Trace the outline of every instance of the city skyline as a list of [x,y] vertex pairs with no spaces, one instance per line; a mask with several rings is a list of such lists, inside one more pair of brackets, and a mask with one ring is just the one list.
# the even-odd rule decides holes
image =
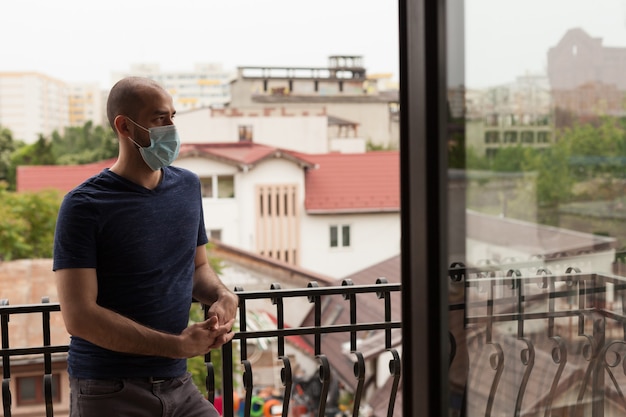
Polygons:
[[[339,2],[324,0],[299,4],[297,9],[289,0],[274,0],[268,3],[251,0],[234,0],[226,2],[206,2],[198,0],[183,0],[174,6],[161,0],[124,2],[115,0],[105,3],[90,3],[88,8],[79,0],[60,0],[52,3],[41,0],[28,0],[7,5],[0,16],[0,35],[11,40],[4,45],[0,71],[39,72],[65,82],[98,82],[104,88],[110,88],[112,73],[124,72],[136,63],[156,63],[165,71],[189,72],[196,63],[218,63],[228,70],[235,70],[237,66],[325,67],[330,55],[361,55],[368,73],[392,73],[395,80],[399,78],[397,2],[388,0],[343,0]],[[450,81],[456,86],[461,78],[468,87],[477,88],[514,81],[517,76],[545,71],[548,48],[555,45],[568,29],[580,27],[593,37],[602,39],[605,46],[626,46],[626,0],[604,0],[600,2],[589,0],[531,0],[521,3],[492,0],[464,1],[465,22],[457,26],[458,18],[449,18],[451,33],[466,50],[451,61]],[[514,33],[505,30],[512,25],[520,29]],[[464,63],[458,63],[459,56],[464,56]],[[506,31],[507,37],[496,36]]]
[[[326,67],[329,55],[362,55],[369,73],[397,73],[398,53],[397,5],[387,0],[369,0],[367,6],[356,0],[344,0],[337,2],[327,0],[298,4],[297,8],[289,0],[273,0],[270,4],[251,0],[235,0],[224,2],[209,2],[194,0],[184,0],[175,4],[161,0],[124,2],[120,0],[88,4],[75,0],[61,0],[51,3],[39,0],[29,0],[4,6],[5,13],[0,13],[0,34],[6,39],[16,39],[4,47],[0,71],[36,71],[67,82],[99,82],[103,88],[111,87],[111,73],[127,71],[133,63],[158,63],[163,71],[190,71],[196,63],[220,63],[226,69],[235,70],[237,66],[285,66]],[[384,30],[370,30],[374,24]],[[33,36],[32,32],[41,33],[41,37]]]

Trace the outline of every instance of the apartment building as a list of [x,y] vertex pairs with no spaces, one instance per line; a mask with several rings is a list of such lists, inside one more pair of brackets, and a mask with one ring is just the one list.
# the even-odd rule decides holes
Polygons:
[[466,138],[468,147],[472,147],[479,155],[493,156],[502,147],[519,145],[540,148],[548,147],[554,140],[553,134],[554,126],[552,110],[552,98],[548,78],[541,74],[527,74],[517,78],[514,82],[482,89],[470,89],[466,91]]
[[118,72],[113,73],[112,78],[113,83],[127,76],[140,76],[149,78],[158,82],[172,95],[177,112],[206,107],[222,107],[230,102],[230,83],[234,75],[231,71],[225,70],[220,63],[198,63],[189,71],[163,71],[159,64],[149,63],[138,63],[131,66],[128,71]]
[[30,143],[36,142],[40,135],[48,136],[54,131],[63,132],[64,128],[69,125],[70,119],[69,105],[70,89],[67,83],[40,73],[32,72],[0,72],[0,125],[11,130],[15,139]]
[[105,124],[105,103],[106,93],[103,91],[98,83],[70,83],[69,110],[69,126],[82,126],[89,121],[96,125],[101,125]]

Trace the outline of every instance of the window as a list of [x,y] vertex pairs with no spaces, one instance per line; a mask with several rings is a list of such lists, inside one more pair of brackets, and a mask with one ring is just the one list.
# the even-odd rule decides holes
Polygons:
[[550,132],[538,132],[537,135],[537,142],[540,143],[549,143],[550,139]]
[[[17,392],[17,405],[24,405],[43,404],[45,403],[43,379],[40,374],[36,376],[30,376],[18,377],[16,378]],[[52,400],[55,402],[60,402],[59,381],[59,375],[55,373],[52,377]]]
[[[204,198],[213,198],[222,199],[235,197],[234,188],[234,176],[230,175],[212,175],[214,176],[201,177],[200,179],[202,196]],[[214,191],[217,190],[217,193]]]
[[231,175],[227,175],[225,176],[217,176],[217,182],[218,198],[234,198],[234,177]]
[[213,178],[211,177],[202,177],[201,179],[200,177],[201,189],[202,197],[205,198],[212,198],[213,196]]
[[332,225],[329,230],[330,232],[330,248],[339,247],[350,247],[351,242],[350,235],[350,225],[344,225],[338,226],[336,225]]
[[524,143],[534,143],[534,132],[530,131],[522,131],[521,134],[521,142]]
[[239,125],[238,128],[238,137],[240,142],[252,142],[253,138],[253,126],[251,125]]
[[504,134],[504,142],[507,143],[516,143],[517,141],[518,132],[516,131],[505,131]]
[[221,241],[222,237],[222,230],[220,229],[210,229],[209,232],[209,240],[217,240]]
[[500,142],[499,133],[498,131],[488,131],[486,132],[485,133],[485,143],[498,143]]

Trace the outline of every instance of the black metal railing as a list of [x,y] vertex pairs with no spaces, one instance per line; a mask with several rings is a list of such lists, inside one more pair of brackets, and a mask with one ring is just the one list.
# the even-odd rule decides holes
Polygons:
[[562,269],[561,274],[552,273],[545,263],[528,262],[523,264],[488,265],[477,268],[468,268],[457,262],[450,270],[450,301],[451,381],[458,380],[458,384],[451,383],[451,397],[458,396],[457,415],[568,416],[611,416],[626,414],[626,400],[623,393],[626,387],[626,316],[625,311],[626,278],[606,273],[582,273],[579,267],[556,261],[552,267]]
[[[221,349],[222,383],[220,391],[224,416],[231,417],[235,415],[233,392],[235,385],[242,386],[245,393],[240,403],[244,416],[260,415],[259,404],[254,401],[257,388],[254,383],[255,365],[249,360],[248,343],[257,339],[270,339],[275,341],[275,358],[283,365],[280,374],[282,385],[281,396],[282,416],[296,415],[295,410],[290,411],[291,397],[296,380],[293,370],[296,365],[285,353],[285,342],[291,335],[308,339],[313,353],[313,358],[319,365],[317,375],[320,384],[319,401],[307,410],[307,415],[326,416],[328,411],[326,401],[333,375],[332,363],[335,356],[344,354],[335,350],[325,351],[324,337],[334,334],[341,335],[349,345],[350,354],[354,357],[354,386],[348,389],[353,392],[352,409],[346,411],[346,415],[358,415],[358,411],[364,400],[365,387],[368,376],[364,355],[359,350],[358,340],[363,334],[384,333],[384,349],[392,355],[389,368],[392,385],[388,398],[387,415],[393,415],[401,374],[400,355],[392,344],[392,329],[401,329],[401,321],[392,318],[392,294],[399,295],[401,285],[387,283],[385,279],[378,279],[374,285],[355,285],[349,280],[344,280],[341,286],[320,287],[314,282],[309,283],[308,287],[296,289],[281,289],[279,284],[273,284],[268,291],[245,291],[241,288],[235,289],[240,299],[238,328],[234,339]],[[47,417],[54,416],[51,361],[53,354],[67,352],[68,345],[50,345],[50,313],[60,313],[59,304],[45,302],[35,305],[10,306],[6,300],[0,303],[0,318],[2,342],[0,353],[3,371],[2,400],[5,417],[12,416],[12,393],[10,389],[12,374],[12,359],[19,357],[39,358],[43,363],[45,411]],[[23,314],[39,314],[42,318],[43,343],[39,346],[14,348],[9,343],[9,318]],[[269,300],[275,309],[276,325],[272,329],[249,330],[247,318],[249,303],[255,300]],[[309,305],[311,312],[301,327],[290,327],[285,324],[286,300],[300,300],[301,305]],[[349,319],[345,322],[321,323],[330,297],[341,298],[348,305]],[[371,294],[380,305],[360,307],[382,312],[378,320],[364,322],[357,317],[357,305],[362,294]],[[211,362],[210,355],[206,355],[207,378],[206,385],[209,400],[214,402],[216,397],[215,366]],[[243,372],[232,364],[236,353],[239,364]],[[234,380],[241,375],[242,382]],[[234,346],[239,346],[237,353]]]
[[[581,267],[541,261],[503,265],[484,265],[472,268],[456,262],[449,269],[450,391],[450,415],[477,416],[550,416],[557,415],[601,417],[626,414],[626,278],[608,273],[583,273]],[[259,404],[255,402],[257,365],[250,360],[249,344],[260,339],[272,340],[271,355],[280,365],[282,417],[298,415],[292,406],[296,382],[294,358],[286,354],[285,343],[293,336],[307,339],[312,353],[311,359],[316,363],[320,390],[318,403],[307,410],[309,415],[326,416],[326,401],[334,371],[333,362],[338,355],[351,361],[353,378],[346,388],[353,394],[352,405],[344,414],[353,416],[365,402],[372,370],[359,343],[374,333],[382,337],[380,351],[389,352],[390,389],[386,393],[386,412],[377,415],[394,415],[402,371],[397,341],[392,334],[403,326],[392,314],[394,298],[401,290],[401,284],[392,284],[380,279],[371,285],[354,285],[346,279],[341,286],[319,287],[314,281],[305,288],[282,289],[275,283],[266,291],[247,291],[235,289],[240,298],[238,330],[233,341],[224,346],[221,353],[222,381],[219,391],[225,416],[235,416],[234,391],[244,392],[239,404],[244,416],[259,415]],[[66,345],[56,346],[50,344],[50,314],[59,314],[59,305],[54,303],[16,306],[3,302],[0,306],[3,411],[6,417],[11,416],[11,363],[18,357],[40,357],[47,417],[53,415],[51,360],[54,355],[68,351]],[[9,318],[22,314],[37,314],[42,316],[42,345],[13,348],[9,342]],[[258,300],[264,300],[276,319],[273,328],[249,329],[248,316]],[[310,310],[302,325],[297,327],[286,326],[287,305],[294,302]],[[211,402],[216,400],[216,368],[207,354],[205,361],[208,373],[206,388]],[[341,320],[328,320],[330,299],[339,299],[347,313]],[[364,321],[357,313],[359,307],[380,313],[377,319]],[[328,341],[337,337],[348,347],[347,354],[340,352]],[[371,299],[364,305],[362,299],[367,293]]]

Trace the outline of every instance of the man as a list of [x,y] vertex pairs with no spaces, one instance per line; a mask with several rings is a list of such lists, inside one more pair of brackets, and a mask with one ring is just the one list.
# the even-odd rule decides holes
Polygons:
[[[112,167],[89,179],[66,195],[59,213],[54,246],[54,267],[62,314],[71,339],[68,359],[71,417],[126,416],[217,416],[215,409],[199,392],[186,369],[186,358],[202,355],[230,341],[238,302],[237,296],[226,288],[209,265],[205,245],[208,240],[204,226],[199,179],[190,171],[169,166],[178,155],[180,141],[173,122],[175,111],[171,96],[155,82],[146,78],[130,77],[121,80],[111,89],[107,104],[107,117],[119,140],[119,157]],[[192,297],[210,306],[210,318],[205,322],[189,325],[189,313]]]

